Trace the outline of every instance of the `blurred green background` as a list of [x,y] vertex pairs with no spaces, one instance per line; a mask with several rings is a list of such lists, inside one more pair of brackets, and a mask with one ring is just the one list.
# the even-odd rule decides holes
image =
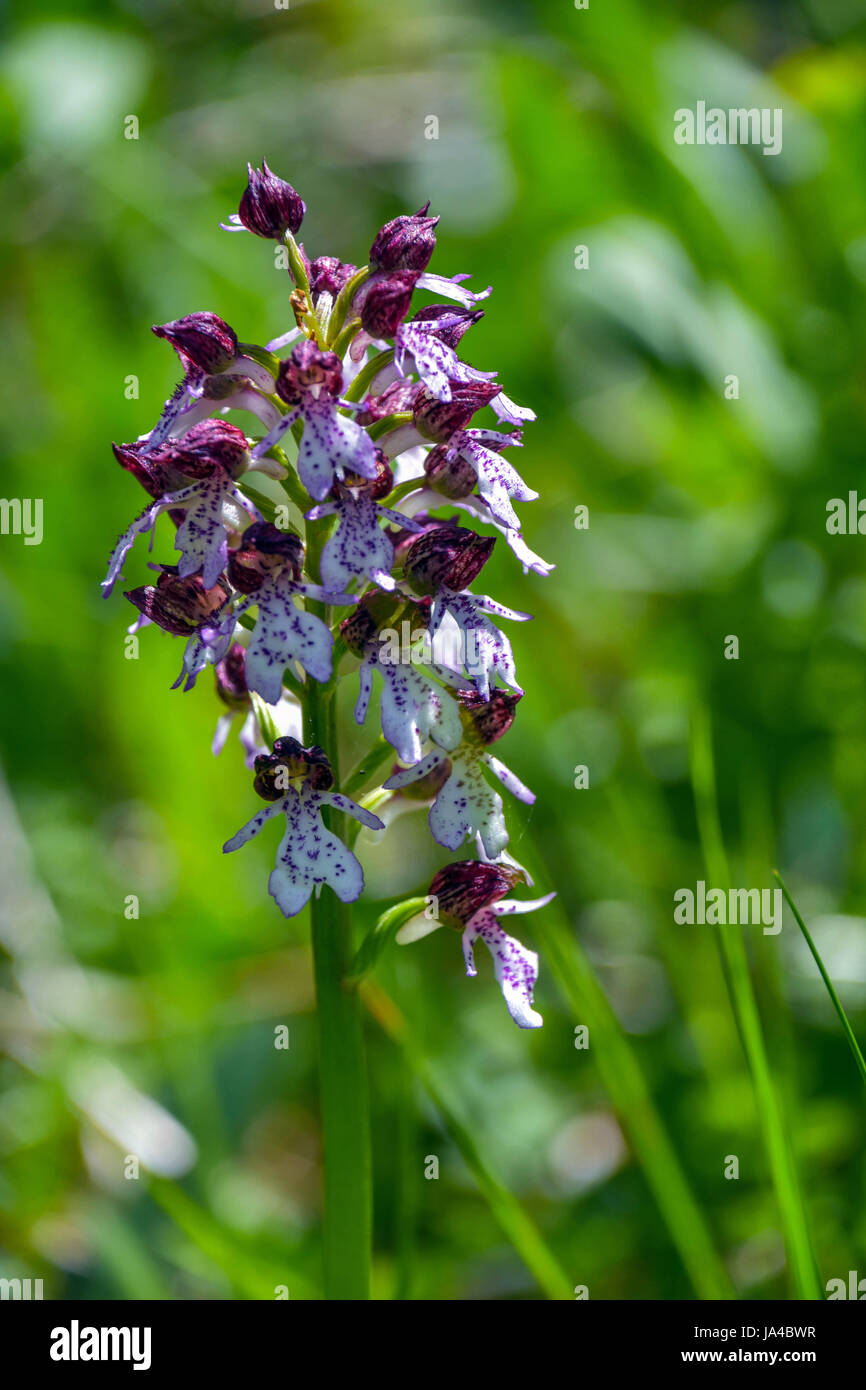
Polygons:
[[[470,982],[451,932],[389,951],[376,976],[412,1027],[414,1054],[369,1025],[374,1140],[377,1297],[533,1299],[541,1290],[480,1192],[443,1110],[416,1074],[427,1067],[572,1284],[596,1298],[693,1298],[687,1263],[658,1190],[676,1207],[685,1182],[736,1292],[752,1299],[793,1294],[757,1106],[711,928],[673,925],[673,891],[705,876],[689,769],[689,727],[696,711],[713,725],[722,829],[735,883],[767,888],[782,867],[861,1037],[866,1031],[866,554],[862,538],[826,533],[826,502],[861,486],[866,265],[866,52],[858,0],[745,3],[420,3],[199,0],[9,4],[0,70],[6,242],[3,495],[44,498],[44,542],[0,536],[1,886],[0,1276],[43,1278],[46,1297],[220,1299],[316,1296],[319,1275],[319,1141],[313,1002],[306,916],[285,922],[265,893],[275,834],[229,858],[219,848],[256,805],[235,739],[217,761],[209,753],[218,706],[207,678],[187,697],[172,691],[182,643],[148,629],[137,662],[123,655],[130,606],[98,591],[113,540],[144,501],[109,449],[149,428],[177,375],[174,356],[148,327],[197,309],[216,310],[247,340],[265,341],[289,327],[288,283],[266,243],[218,231],[261,155],[306,198],[305,248],[362,264],[377,226],[429,199],[442,218],[433,270],[495,287],[464,354],[540,414],[518,462],[542,499],[522,508],[528,542],[558,568],[548,580],[524,576],[501,544],[483,588],[537,618],[510,631],[526,696],[501,755],[539,794],[532,812],[511,803],[512,848],[560,898],[518,933],[543,955],[536,1000],[545,1028],[521,1034],[509,1020],[486,956]],[[789,915],[779,937],[745,929],[768,1054],[800,1173],[820,1282],[866,1268],[865,1093],[811,959]],[[421,814],[403,816],[381,844],[360,840],[368,884],[358,931],[398,896],[425,891],[440,861]],[[707,104],[784,108],[783,152],[674,144],[674,110]],[[633,1143],[634,1064],[648,1080],[659,1124]],[[545,951],[545,917],[562,931],[558,964]],[[125,568],[131,584],[147,577],[144,546]],[[593,990],[596,979],[623,1028],[618,1034]],[[574,1027],[590,1023],[590,1048],[575,1050]],[[739,1156],[739,1180],[724,1179],[725,1156]],[[289,1027],[289,1050],[274,1049],[275,1026]],[[577,505],[589,507],[589,529],[574,529]],[[724,659],[727,636],[739,637],[739,660]]]

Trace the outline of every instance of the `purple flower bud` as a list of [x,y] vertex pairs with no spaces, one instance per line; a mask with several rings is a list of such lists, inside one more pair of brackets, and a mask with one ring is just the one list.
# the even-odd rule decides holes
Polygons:
[[440,918],[448,925],[462,927],[479,911],[504,898],[516,884],[526,879],[525,873],[519,869],[503,865],[470,860],[465,860],[446,865],[435,874],[430,887],[430,895],[437,901]]
[[190,314],[166,324],[153,326],[152,330],[155,335],[169,342],[176,349],[186,372],[190,364],[201,371],[208,373],[221,373],[231,364],[238,352],[238,341],[234,330],[215,314],[203,311]]
[[420,535],[410,544],[405,554],[404,573],[407,580],[418,593],[432,595],[443,587],[458,591],[467,588],[477,576],[489,558],[495,544],[495,538],[478,536],[474,531],[451,524],[443,524],[431,528]]
[[220,468],[231,477],[236,478],[244,471],[249,461],[249,442],[241,429],[225,420],[211,418],[199,423],[178,439],[169,440],[154,452],[159,461],[189,478],[202,479],[212,476]]
[[424,464],[424,470],[431,487],[442,495],[451,499],[463,499],[471,494],[477,482],[477,472],[470,462],[457,452],[449,456],[446,445],[438,445],[427,454]]
[[116,458],[123,468],[131,473],[152,498],[159,499],[167,492],[180,489],[187,484],[188,480],[184,475],[166,464],[162,455],[162,450],[158,449],[150,453],[143,452],[145,444],[136,443],[120,445],[115,443],[112,447]]
[[377,397],[368,396],[364,402],[364,409],[357,414],[355,418],[360,425],[365,426],[394,414],[412,412],[415,398],[420,388],[420,384],[407,378],[394,381]]
[[246,594],[257,592],[268,572],[287,566],[292,578],[296,580],[300,579],[304,556],[304,548],[300,537],[294,532],[281,530],[271,523],[258,521],[248,527],[241,538],[240,547],[229,554],[228,575],[233,587]]
[[485,700],[474,691],[459,692],[459,699],[465,718],[484,745],[492,744],[504,735],[510,728],[514,720],[516,707],[522,695],[516,692],[493,688],[490,692],[489,700]]
[[276,393],[289,405],[297,404],[312,386],[323,385],[330,395],[336,397],[342,387],[342,362],[333,352],[321,350],[312,340],[305,340],[294,347],[289,357],[281,361],[276,382]]
[[356,272],[357,267],[351,264],[343,263],[336,257],[322,256],[312,262],[309,271],[310,288],[314,296],[327,292],[335,298],[343,287]]
[[236,710],[244,710],[250,706],[250,698],[245,676],[246,649],[240,643],[234,642],[231,646],[224,659],[215,666],[216,692],[219,699],[230,708]]
[[449,347],[455,350],[468,329],[484,317],[484,311],[467,309],[456,305],[437,304],[419,309],[410,322],[423,322],[428,332]]
[[175,635],[187,636],[211,618],[222,608],[229,596],[229,588],[222,580],[210,589],[204,587],[201,577],[178,578],[176,566],[164,566],[155,586],[144,586],[125,592],[125,596],[139,611],[165,631]]
[[471,381],[464,383],[451,383],[452,397],[451,402],[441,402],[429,392],[426,387],[421,389],[415,398],[414,417],[416,427],[422,435],[438,443],[447,443],[455,432],[466,427],[476,412],[487,405],[502,390],[497,383],[489,381]]
[[250,232],[267,239],[282,240],[287,230],[296,234],[301,225],[306,209],[304,202],[291,185],[274,175],[263,158],[261,171],[248,164],[248,185],[240,200],[238,215],[241,222]]
[[298,779],[308,781],[318,790],[326,790],[333,786],[334,778],[327,756],[321,747],[315,746],[305,749],[294,737],[278,737],[273,746],[273,753],[259,754],[254,760],[254,788],[258,795],[267,801],[275,801],[286,795],[291,781]]
[[427,267],[435,248],[435,228],[440,218],[425,216],[430,205],[429,200],[416,214],[399,216],[386,223],[377,234],[370,251],[370,262],[374,269],[387,271],[408,270],[420,273]]
[[420,273],[413,270],[398,270],[373,277],[365,286],[361,306],[361,318],[363,329],[374,340],[393,336],[408,312],[413,291]]
[[[376,448],[376,477],[372,479],[361,475],[345,471],[342,486],[363,490],[372,501],[377,501],[388,495],[393,487],[393,473],[389,462],[383,451]],[[331,491],[331,497],[338,499],[341,495],[341,484],[335,481]]]

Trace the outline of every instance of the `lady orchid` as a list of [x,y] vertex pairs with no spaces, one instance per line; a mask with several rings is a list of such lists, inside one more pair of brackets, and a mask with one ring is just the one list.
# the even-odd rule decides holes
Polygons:
[[[351,925],[340,907],[361,897],[365,877],[346,830],[347,819],[381,832],[393,806],[426,806],[434,841],[453,853],[471,838],[480,857],[441,868],[430,889],[443,923],[461,928],[467,974],[474,975],[473,943],[486,942],[510,1015],[521,1028],[541,1026],[532,1004],[538,957],[501,929],[500,918],[544,905],[505,898],[525,875],[508,855],[508,832],[496,781],[528,805],[535,797],[489,748],[510,729],[521,695],[512,648],[498,623],[530,618],[471,588],[501,536],[525,570],[544,575],[552,568],[526,545],[514,505],[537,497],[505,457],[535,414],[506,396],[494,372],[470,366],[458,354],[490,291],[471,292],[461,276],[431,274],[438,219],[426,207],[386,222],[374,239],[366,267],[325,254],[311,259],[297,239],[306,209],[301,196],[262,161],[225,226],[285,245],[292,284],[287,298],[294,321],[266,345],[241,342],[233,328],[214,313],[195,311],[153,329],[178,355],[183,375],[150,434],[114,448],[117,459],[144,489],[149,501],[115,546],[102,591],[110,594],[139,536],[172,535],[175,556],[156,566],[156,581],[125,591],[139,614],[134,627],[156,626],[186,640],[178,684],[188,691],[210,665],[221,709],[212,752],[223,751],[233,720],[240,719],[240,744],[264,807],[222,847],[228,854],[244,846],[278,816],[286,823],[268,889],[285,916],[296,916],[312,899],[314,955],[325,1031],[335,1011],[357,1007],[340,984],[351,960]],[[377,686],[382,739],[339,789],[335,692],[340,679],[358,670],[360,685],[354,719],[363,727]],[[454,511],[491,528],[486,536],[457,521]],[[489,408],[505,430],[474,421]],[[435,294],[438,301],[412,309],[417,293]]]

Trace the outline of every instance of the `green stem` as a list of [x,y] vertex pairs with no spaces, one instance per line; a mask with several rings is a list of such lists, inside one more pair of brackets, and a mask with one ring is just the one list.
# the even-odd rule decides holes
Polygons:
[[[730,998],[754,1087],[758,1113],[781,1216],[790,1274],[797,1298],[809,1300],[822,1299],[797,1166],[778,1089],[773,1078],[752,983],[744,940],[739,926],[729,926],[718,933]],[[694,716],[691,741],[691,767],[699,834],[707,872],[714,886],[728,891],[730,875],[718,813],[715,773],[709,718],[701,708]]]
[[[320,1087],[324,1153],[324,1221],[323,1252],[325,1298],[333,1300],[364,1300],[370,1297],[370,1256],[372,1221],[370,1132],[365,1052],[360,1001],[357,992],[344,984],[354,956],[351,910],[326,888],[321,897],[311,900],[312,939],[319,1043]],[[307,734],[310,743],[325,747],[338,778],[335,707],[333,696],[324,699],[312,681],[307,695]],[[343,817],[326,808],[322,816],[327,828],[339,835]]]
[[333,342],[331,349],[336,355],[342,359],[350,344],[361,328],[361,319],[353,318],[346,324]]
[[778,880],[783,894],[799,926],[822,977],[850,1047],[862,1079],[866,1085],[866,1063],[845,1011],[804,920],[799,912],[781,875],[777,869],[772,871]]
[[378,354],[369,362],[360,371],[343,394],[344,399],[352,401],[362,401],[367,392],[368,388],[383,369],[394,361],[394,348]]
[[332,347],[342,330],[356,293],[369,276],[370,272],[369,267],[365,266],[359,269],[342,288],[334,304],[328,327],[328,339],[327,346]]
[[[323,1253],[325,1298],[336,1300],[365,1300],[369,1298],[372,1227],[372,1174],[368,1094],[361,1004],[356,990],[345,984],[355,954],[351,909],[327,889],[311,902],[312,941],[319,1044],[321,1110],[324,1148],[324,1216]],[[305,694],[305,723],[308,743],[323,746],[330,759],[336,786],[340,787],[335,683],[325,687],[309,680]],[[327,522],[312,522],[308,528],[307,566],[313,578],[319,580],[319,562]],[[326,828],[343,838],[345,817],[326,807],[322,815]],[[312,603],[308,606],[328,622],[326,606]]]

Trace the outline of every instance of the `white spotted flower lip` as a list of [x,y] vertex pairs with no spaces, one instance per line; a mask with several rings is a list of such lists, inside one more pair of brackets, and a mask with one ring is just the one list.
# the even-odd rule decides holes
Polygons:
[[[512,1019],[520,1028],[533,1029],[543,1026],[543,1018],[533,1007],[534,990],[538,975],[538,955],[502,929],[499,919],[504,916],[530,913],[547,905],[556,895],[552,893],[535,900],[508,899],[504,896],[521,880],[526,881],[526,873],[511,863],[466,860],[447,865],[435,875],[430,887],[429,901],[435,914],[434,925],[447,925],[462,931],[462,946],[467,977],[477,977],[473,948],[478,939],[483,940],[493,958],[495,975]],[[423,930],[403,932],[397,938],[406,943],[427,934]]]
[[[117,541],[102,588],[110,595],[140,535],[168,543],[155,580],[125,590],[137,613],[133,634],[147,627],[184,639],[178,687],[203,700],[212,682],[219,708],[211,752],[241,751],[264,807],[223,846],[231,854],[279,816],[284,826],[268,890],[283,914],[295,917],[313,898],[316,929],[327,927],[329,894],[353,904],[365,889],[361,864],[340,829],[347,817],[374,831],[423,809],[434,842],[453,855],[470,841],[475,858],[440,869],[431,891],[442,912],[434,921],[460,930],[467,976],[476,975],[475,943],[484,941],[511,1017],[523,1029],[542,1025],[533,1003],[539,957],[503,929],[503,917],[544,905],[505,896],[526,874],[510,855],[503,789],[527,806],[535,795],[491,748],[510,729],[522,693],[512,641],[501,627],[532,617],[474,588],[500,537],[527,574],[545,576],[552,568],[525,541],[516,507],[538,496],[509,460],[536,414],[504,393],[496,370],[481,370],[464,359],[463,337],[482,317],[490,289],[471,290],[463,273],[449,278],[430,271],[440,218],[426,205],[388,220],[373,239],[366,261],[349,248],[315,256],[295,239],[307,211],[301,195],[263,162],[249,168],[237,210],[224,225],[279,245],[291,313],[273,320],[265,343],[241,342],[233,327],[212,311],[195,311],[153,329],[178,354],[183,376],[149,433],[114,448],[116,459],[145,491],[148,505]],[[363,745],[341,793],[337,739]],[[357,675],[357,698],[339,699],[339,682]],[[327,750],[314,744],[334,718],[350,726],[329,733]],[[252,416],[251,436],[226,417]],[[443,301],[417,307],[419,292]],[[459,519],[437,520],[451,506]]]
[[275,741],[273,753],[255,759],[256,789],[270,803],[222,846],[226,854],[237,850],[254,838],[269,820],[282,813],[287,825],[278,849],[276,866],[269,878],[269,892],[286,917],[294,916],[304,908],[312,895],[327,884],[345,904],[357,901],[364,889],[364,876],[356,856],[321,822],[322,811],[326,806],[348,815],[371,829],[384,829],[383,821],[347,797],[331,790],[333,779],[327,759],[320,748],[304,749],[294,738],[282,738]]
[[284,672],[296,662],[308,676],[321,683],[330,679],[332,669],[333,636],[321,617],[297,605],[305,600],[337,605],[355,604],[355,597],[299,579],[303,548],[297,535],[281,532],[272,523],[255,523],[244,532],[239,548],[232,554],[228,571],[230,582],[245,595],[236,606],[230,619],[232,626],[254,606],[259,615],[245,655],[245,681],[248,689],[261,695],[265,701],[276,706],[282,694]]
[[387,789],[402,790],[428,777],[445,764],[448,772],[428,813],[430,831],[437,843],[452,851],[459,849],[467,837],[478,836],[487,857],[495,861],[505,850],[509,840],[501,797],[488,782],[484,769],[492,773],[512,795],[525,804],[534,804],[535,796],[506,765],[488,751],[488,746],[510,729],[519,695],[496,689],[487,699],[464,691],[460,697],[464,721],[464,737],[459,746],[447,752],[435,747],[414,765],[393,773],[384,785]]
[[371,582],[385,590],[394,590],[396,582],[391,573],[394,561],[394,543],[381,527],[384,522],[405,530],[421,533],[425,527],[400,513],[381,504],[376,498],[390,491],[392,473],[383,454],[377,454],[377,475],[373,480],[362,476],[345,478],[346,485],[337,482],[332,490],[337,497],[306,512],[306,520],[319,520],[333,515],[339,519],[337,529],[325,544],[321,558],[321,575],[324,586],[333,590],[346,589],[353,582]]

